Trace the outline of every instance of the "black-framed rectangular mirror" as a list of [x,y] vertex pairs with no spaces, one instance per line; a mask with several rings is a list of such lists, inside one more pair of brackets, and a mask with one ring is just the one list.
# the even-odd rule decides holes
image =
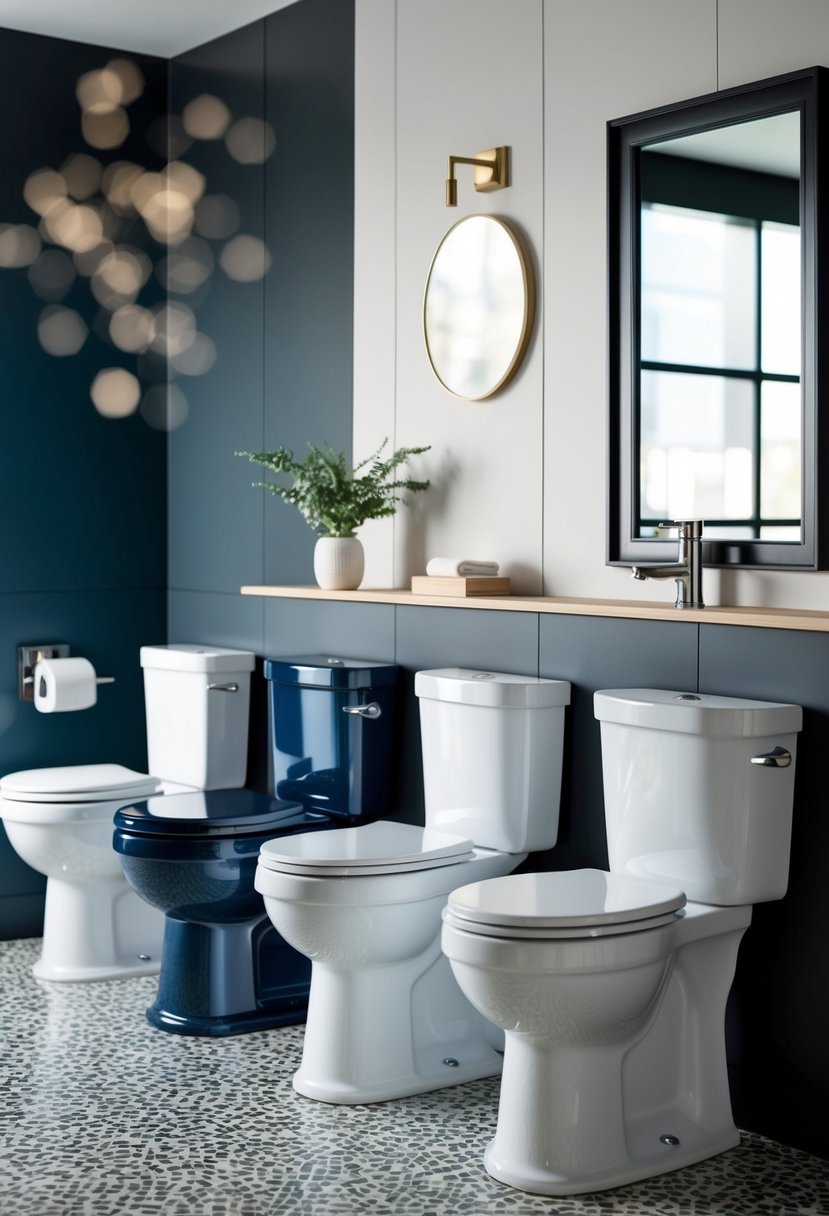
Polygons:
[[818,339],[829,318],[829,230],[829,150],[826,111],[829,70],[817,67],[723,91],[608,123],[609,250],[609,564],[665,561],[677,544],[660,524],[679,518],[705,520],[703,555],[707,565],[810,569],[829,569],[829,486],[822,496],[820,482],[829,480],[829,422],[821,418],[821,389],[829,394],[829,338]]

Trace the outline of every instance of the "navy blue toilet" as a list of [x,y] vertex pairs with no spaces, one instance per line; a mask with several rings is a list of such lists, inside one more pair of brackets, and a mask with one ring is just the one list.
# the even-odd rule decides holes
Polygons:
[[[155,1027],[176,1033],[217,1036],[259,1030],[304,1021],[310,984],[310,962],[286,943],[273,927],[253,883],[261,844],[275,837],[361,823],[388,812],[397,667],[391,664],[313,656],[304,659],[267,659],[275,798],[246,789],[191,789],[166,783],[162,792],[121,808],[115,815],[113,843],[128,883],[143,899],[166,914],[159,991],[146,1016]],[[213,742],[221,749],[221,734]]]

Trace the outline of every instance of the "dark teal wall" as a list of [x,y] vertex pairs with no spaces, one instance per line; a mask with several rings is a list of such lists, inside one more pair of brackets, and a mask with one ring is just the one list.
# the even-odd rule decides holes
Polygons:
[[[34,294],[24,269],[0,269],[0,646],[0,773],[36,766],[111,760],[142,768],[146,759],[138,652],[140,643],[165,639],[166,523],[165,436],[135,416],[116,421],[99,416],[89,398],[89,384],[101,366],[136,366],[95,335],[99,306],[80,277],[61,303],[79,310],[92,331],[79,355],[62,358],[46,355],[37,340],[37,319],[47,302]],[[71,153],[91,152],[103,159],[135,158],[149,167],[153,156],[143,135],[165,108],[166,66],[160,61],[136,57],[147,82],[143,97],[129,108],[133,131],[125,145],[109,154],[85,146],[74,88],[82,73],[103,67],[114,51],[0,30],[0,223],[37,224],[38,218],[22,199],[27,175],[44,166],[59,168]],[[67,641],[75,654],[87,655],[100,673],[116,676],[116,683],[101,689],[98,706],[84,712],[46,716],[17,700],[16,646],[21,643]],[[26,936],[40,931],[43,880],[15,857],[0,827],[0,937]],[[161,290],[150,286],[149,293],[159,300]]]
[[169,587],[173,601],[187,603],[193,595],[210,596],[236,642],[262,648],[262,615],[239,603],[238,589],[243,582],[311,582],[314,536],[293,508],[251,486],[261,471],[232,453],[286,445],[301,453],[309,441],[351,451],[352,411],[354,16],[350,0],[304,0],[173,61],[170,69],[173,113],[204,92],[219,97],[236,117],[251,116],[266,120],[276,137],[276,149],[264,165],[237,165],[219,143],[191,147],[185,158],[206,174],[211,190],[228,194],[239,206],[242,231],[264,240],[272,263],[263,281],[239,284],[216,272],[195,304],[199,323],[214,340],[219,355],[211,372],[186,386],[191,407],[186,423],[170,435]]

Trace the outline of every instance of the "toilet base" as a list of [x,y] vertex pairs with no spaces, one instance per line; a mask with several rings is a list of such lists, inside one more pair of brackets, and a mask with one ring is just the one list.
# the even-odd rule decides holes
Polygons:
[[268,1030],[304,1022],[307,1008],[307,991],[303,994],[298,994],[295,999],[287,998],[285,1004],[289,1007],[280,1012],[272,1011],[255,1011],[221,1017],[186,1017],[161,1009],[155,1004],[146,1010],[147,1021],[156,1028],[172,1033],[185,1035],[223,1037],[237,1034]]
[[365,969],[344,970],[316,963],[301,1065],[293,1079],[293,1088],[304,1097],[335,1104],[361,1104],[402,1098],[501,1074],[503,1033],[483,1019],[460,992],[437,940],[421,956],[403,962]]
[[32,974],[36,979],[54,982],[92,982],[143,976],[157,975],[160,967],[158,958],[96,966],[62,966],[52,965],[40,959],[32,967]]
[[[621,1186],[684,1167],[735,1147],[740,1139],[731,1111],[725,1051],[724,1013],[742,935],[750,920],[751,907],[689,905],[673,924],[612,939],[614,968],[605,965],[600,944],[591,970],[577,951],[567,956],[567,942],[545,941],[543,961],[536,950],[534,971],[527,970],[523,994],[518,969],[505,967],[514,953],[515,940],[485,939],[445,926],[445,945],[453,950],[453,966],[463,987],[489,1008],[510,1006],[496,1135],[485,1151],[484,1166],[492,1178],[522,1191],[552,1196],[588,1193]],[[593,1021],[586,1020],[590,1007],[597,1011]],[[480,965],[486,953],[490,968]],[[480,1000],[486,984],[488,1000]]]
[[222,1037],[300,1023],[305,1021],[310,983],[310,962],[287,945],[264,914],[249,921],[225,925],[209,925],[183,921],[168,915],[166,919],[162,965],[157,998],[146,1012],[148,1022],[158,1029],[175,1034]]
[[123,878],[101,878],[87,882],[66,881],[50,876],[47,881],[42,954],[31,970],[39,980],[63,982],[101,981],[157,974],[160,968],[163,917],[157,910],[146,905],[128,886]]
[[[592,1173],[580,1172],[575,1176],[549,1169],[537,1170],[525,1164],[519,1172],[498,1158],[496,1140],[491,1141],[484,1153],[484,1163],[487,1173],[496,1181],[520,1190],[546,1196],[561,1196],[595,1192],[630,1184],[686,1167],[736,1147],[740,1142],[740,1134],[733,1126],[722,1129],[715,1135],[674,1111],[667,1117],[664,1112],[626,1127],[627,1159],[623,1167],[599,1170]],[[679,1145],[666,1145],[659,1140],[664,1135],[673,1136],[679,1141]]]

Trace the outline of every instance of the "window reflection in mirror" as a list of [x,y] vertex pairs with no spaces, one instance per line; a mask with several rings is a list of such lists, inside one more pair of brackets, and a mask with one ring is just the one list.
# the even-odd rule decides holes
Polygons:
[[800,112],[792,112],[642,146],[640,157],[640,334],[638,535],[655,536],[660,521],[678,518],[705,519],[704,538],[801,539],[801,489],[800,308],[801,259],[799,218]]

